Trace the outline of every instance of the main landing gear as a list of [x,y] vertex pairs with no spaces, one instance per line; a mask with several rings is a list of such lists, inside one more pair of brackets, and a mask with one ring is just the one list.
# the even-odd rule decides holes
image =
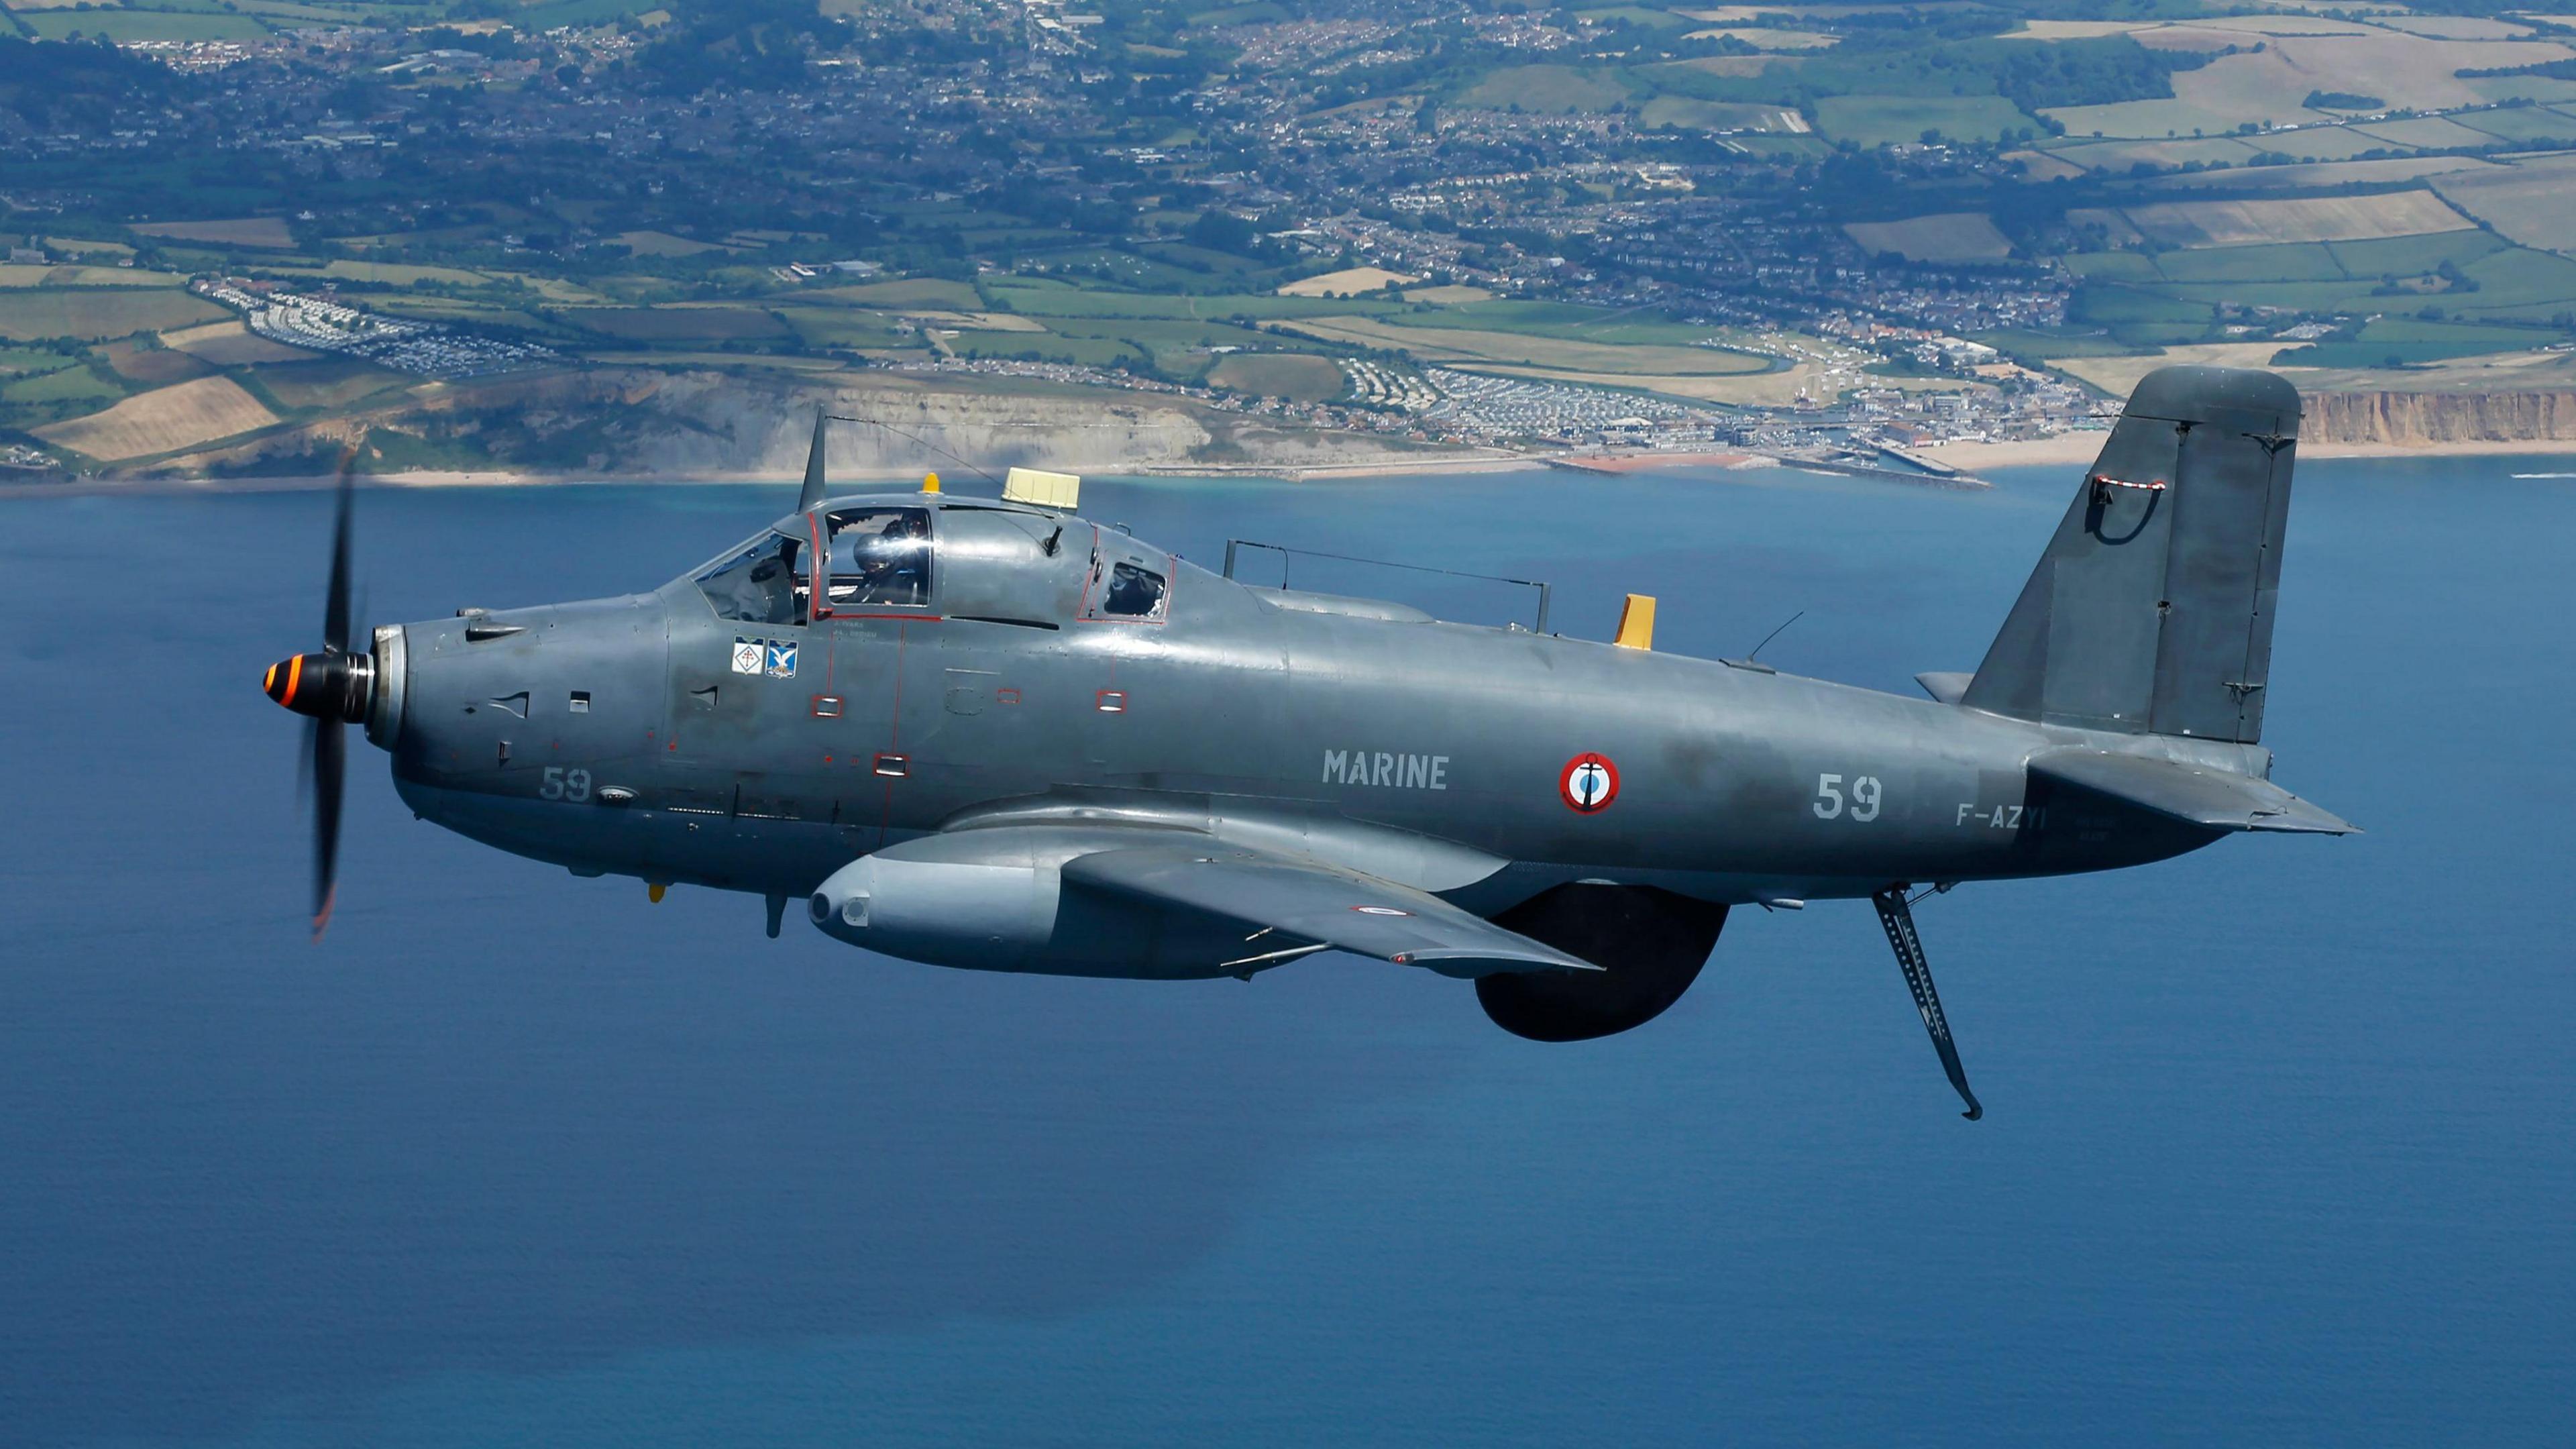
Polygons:
[[1983,1109],[1969,1087],[1912,917],[1906,884],[1900,883],[1874,893],[1872,900],[1936,1052],[1952,1086],[1967,1105],[1964,1117],[1972,1122],[1981,1118]]

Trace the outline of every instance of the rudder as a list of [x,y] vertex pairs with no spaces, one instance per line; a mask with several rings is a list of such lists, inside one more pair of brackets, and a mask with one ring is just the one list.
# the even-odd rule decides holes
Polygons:
[[2300,405],[2295,389],[2278,375],[2256,370],[2176,365],[2141,379],[2076,498],[1961,700],[1964,707],[2088,728],[2254,742],[2260,737]]

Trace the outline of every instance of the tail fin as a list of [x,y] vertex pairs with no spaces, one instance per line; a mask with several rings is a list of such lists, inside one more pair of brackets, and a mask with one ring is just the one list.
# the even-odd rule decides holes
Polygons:
[[2098,729],[2250,742],[2259,741],[2300,405],[2295,389],[2277,375],[2255,370],[2176,365],[2141,379],[2077,497],[1960,702],[1966,706],[2018,717]]

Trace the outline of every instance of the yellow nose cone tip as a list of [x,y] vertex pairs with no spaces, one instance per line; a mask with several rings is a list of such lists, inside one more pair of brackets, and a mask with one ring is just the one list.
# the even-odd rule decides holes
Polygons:
[[648,898],[651,903],[658,904],[662,902],[667,890],[667,886],[659,883],[648,883]]

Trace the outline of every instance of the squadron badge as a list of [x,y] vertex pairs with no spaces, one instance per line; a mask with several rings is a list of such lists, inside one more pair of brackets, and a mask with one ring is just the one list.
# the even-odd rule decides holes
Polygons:
[[734,673],[758,675],[762,671],[764,659],[763,641],[738,636],[734,642],[731,655],[731,668]]
[[794,676],[796,672],[798,645],[792,641],[768,641],[766,647],[766,672],[770,677],[785,678]]
[[1560,776],[1560,793],[1565,805],[1579,813],[1594,814],[1606,809],[1617,797],[1620,785],[1617,767],[1607,756],[1597,753],[1588,752],[1575,757],[1566,764]]

